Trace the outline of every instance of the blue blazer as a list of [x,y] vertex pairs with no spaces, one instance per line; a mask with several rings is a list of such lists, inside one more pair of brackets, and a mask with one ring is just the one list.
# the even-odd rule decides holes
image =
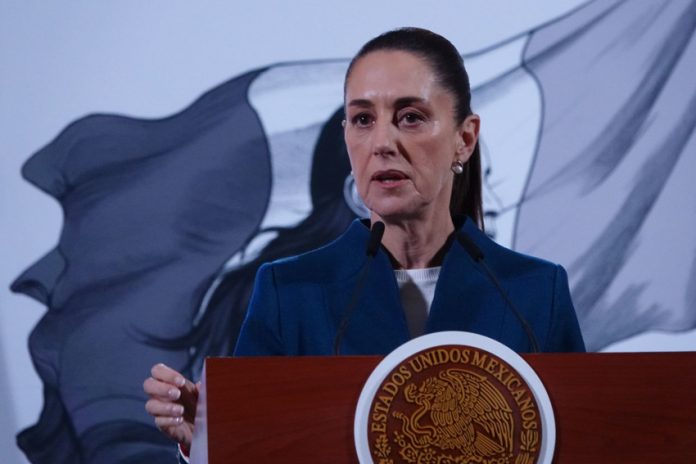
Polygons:
[[[335,335],[353,294],[361,270],[367,259],[366,250],[370,232],[365,224],[356,219],[342,236],[326,246],[308,253],[262,265],[258,271],[251,301],[235,350],[235,355],[332,355]],[[570,296],[566,273],[561,266],[514,252],[495,244],[468,219],[460,227],[483,251],[485,260],[533,330],[542,352],[584,351],[584,344]],[[426,326],[426,333],[451,330],[462,330],[484,335],[499,341],[518,352],[532,351],[527,335],[495,287],[458,241],[454,240],[444,258]],[[409,340],[410,336],[392,266],[386,251],[382,247],[370,264],[370,272],[342,339],[340,353],[347,355],[385,355]]]

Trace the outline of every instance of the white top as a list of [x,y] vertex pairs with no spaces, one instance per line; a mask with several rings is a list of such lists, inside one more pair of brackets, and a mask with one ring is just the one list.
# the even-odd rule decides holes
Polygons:
[[434,296],[436,284],[438,279],[441,267],[434,267],[433,268],[402,270],[395,270],[395,276],[400,292],[400,298],[405,314],[410,334],[412,338],[422,335],[425,330],[425,326],[430,309]]

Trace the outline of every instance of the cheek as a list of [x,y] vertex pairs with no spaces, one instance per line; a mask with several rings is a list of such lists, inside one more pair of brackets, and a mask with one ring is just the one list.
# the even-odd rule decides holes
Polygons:
[[455,158],[455,149],[453,145],[442,140],[430,140],[419,144],[419,160],[423,170],[437,177],[443,173],[450,172],[451,165]]
[[347,137],[345,141],[349,159],[353,172],[355,173],[364,168],[365,163],[369,157],[364,145],[365,144],[348,137]]
[[354,154],[356,153],[352,146],[346,145],[349,161],[351,167],[351,171],[355,174],[355,173],[359,168],[359,162],[358,157]]
[[453,174],[451,170],[451,165],[455,157],[454,150],[451,145],[432,140],[428,142],[420,144],[420,150],[418,150],[418,157],[414,152],[413,164],[418,166],[415,169],[418,174],[419,189],[427,196],[438,195],[441,190],[451,190],[451,186],[453,181]]
[[363,179],[365,176],[364,172],[367,167],[367,161],[368,157],[364,156],[364,152],[355,143],[351,143],[346,139],[346,148],[348,153],[349,161],[357,189],[360,194],[364,194],[364,184]]

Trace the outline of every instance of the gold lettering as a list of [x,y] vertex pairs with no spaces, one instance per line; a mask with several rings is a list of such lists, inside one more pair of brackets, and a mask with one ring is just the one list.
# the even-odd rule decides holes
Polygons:
[[509,371],[502,363],[497,367],[499,367],[498,371],[493,375],[502,383],[505,384],[505,380],[503,378],[504,374],[510,373],[509,372]]
[[394,372],[391,377],[391,381],[398,386],[402,386],[406,381],[406,379],[398,372]]
[[419,355],[419,359],[422,361],[424,368],[427,367],[432,367],[434,364],[433,352],[427,352],[427,353]]
[[449,358],[448,353],[446,350],[442,349],[436,349],[435,352],[437,359],[437,364],[443,364],[448,362]]
[[408,380],[412,377],[412,374],[405,365],[401,365],[399,368],[399,371],[407,381]]
[[470,361],[470,351],[469,349],[465,349],[463,350],[462,351],[462,362],[468,364]]
[[518,389],[520,390],[511,391],[511,394],[518,404],[521,397],[525,394],[525,390],[523,389]]
[[419,356],[410,360],[409,359],[409,364],[412,370],[416,372],[416,373],[420,373],[423,369],[423,364],[421,360],[421,356]]
[[461,354],[459,350],[455,349],[452,349],[450,352],[449,356],[452,363],[459,363],[461,358]]
[[472,364],[477,366],[483,369],[485,363],[487,359],[487,355],[486,354],[482,354],[478,351],[475,351],[474,354]]
[[490,358],[488,363],[486,366],[485,370],[490,373],[493,374],[496,368],[499,364],[499,363],[496,359],[492,358]]
[[[371,432],[386,432],[386,419],[385,417],[385,422],[372,422],[371,425]],[[378,420],[373,416],[373,421],[374,421]]]
[[389,410],[389,406],[393,398],[389,397],[380,396],[379,399],[382,402],[376,402],[374,405],[374,411],[379,412],[386,414]]
[[537,428],[537,422],[535,421],[524,421],[523,424],[523,428],[526,430],[531,430],[529,429],[536,430]]
[[527,396],[524,401],[520,402],[518,399],[518,405],[522,411],[524,411],[528,409],[533,408],[533,405],[530,396]]
[[533,409],[527,409],[522,411],[521,415],[523,419],[523,421],[532,421],[536,420],[536,411]]
[[507,383],[508,390],[511,392],[514,390],[518,389],[522,384],[518,377],[514,377],[511,373],[511,377],[510,379]]
[[386,382],[382,388],[382,389],[393,396],[395,396],[398,392],[398,386],[390,382]]
[[[392,401],[393,401],[394,396],[387,396],[381,395],[377,397],[381,403],[382,404],[384,409],[380,409],[381,412],[387,413]],[[375,407],[375,410],[377,410],[377,407]]]

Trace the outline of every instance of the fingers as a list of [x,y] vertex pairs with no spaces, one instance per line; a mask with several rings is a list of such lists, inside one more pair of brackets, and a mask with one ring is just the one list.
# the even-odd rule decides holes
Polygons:
[[164,430],[169,427],[175,427],[184,423],[184,406],[174,403],[166,402],[155,399],[151,399],[146,402],[145,407],[146,411],[154,418],[155,425],[162,430]]
[[168,427],[175,427],[183,424],[183,417],[155,417],[155,425],[160,429],[164,429]]
[[151,376],[144,381],[143,386],[144,391],[149,397],[144,409],[153,417],[157,427],[172,438],[183,443],[190,443],[196,412],[199,386],[188,380],[181,374],[172,368],[160,363],[152,367]]
[[166,402],[155,399],[151,399],[146,402],[145,407],[146,411],[151,415],[156,417],[177,418],[182,418],[184,413],[184,407],[179,404]]
[[177,387],[171,384],[160,381],[150,377],[145,380],[143,384],[143,389],[148,396],[173,401],[178,400],[181,396],[181,390]]
[[175,370],[169,367],[162,363],[158,363],[152,367],[151,372],[151,376],[155,379],[175,386],[180,388],[185,386],[188,383],[184,376]]
[[197,388],[194,384],[177,371],[161,363],[154,365],[151,369],[151,377],[145,380],[143,384],[143,389],[148,395],[170,400],[170,401],[178,401],[182,396],[192,394],[197,398]]

